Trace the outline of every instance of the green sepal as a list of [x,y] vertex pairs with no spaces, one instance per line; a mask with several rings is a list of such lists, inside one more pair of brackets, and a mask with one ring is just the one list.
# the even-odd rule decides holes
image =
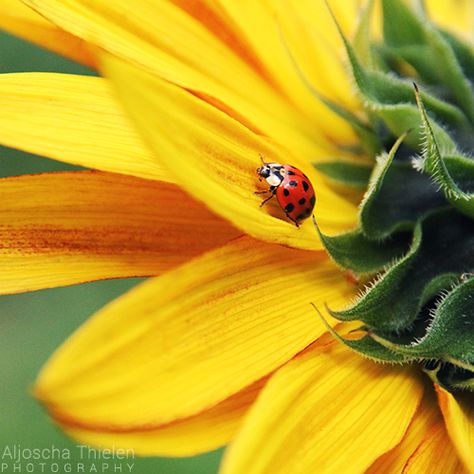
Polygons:
[[410,163],[394,161],[394,157],[403,139],[403,135],[396,142],[388,154],[384,154],[379,156],[367,191],[360,206],[360,221],[362,232],[370,239],[383,239],[398,230],[412,229],[418,219],[433,209],[445,206],[447,203],[442,194],[438,193],[436,187],[429,178],[413,169]]
[[416,87],[416,96],[421,117],[424,128],[425,141],[425,145],[422,157],[422,161],[418,163],[418,167],[424,171],[430,174],[433,179],[440,187],[451,204],[461,212],[472,218],[474,218],[474,180],[474,161],[458,152],[443,153],[438,144],[438,138],[427,115],[424,104]]
[[[421,137],[421,123],[412,92],[410,83],[394,76],[377,71],[368,70],[361,65],[352,46],[346,38],[333,14],[330,10],[345,46],[356,85],[368,109],[372,111],[385,122],[387,126],[395,136],[399,136],[412,128],[416,133],[411,133],[407,140],[410,145],[417,147]],[[423,98],[430,112],[435,118],[455,128],[466,128],[467,124],[464,114],[456,107],[429,94],[424,92]],[[434,122],[434,127],[441,138],[443,146],[450,150],[454,149],[455,145],[451,138],[441,125]]]
[[424,336],[415,340],[408,344],[387,343],[387,346],[399,353],[411,357],[440,359],[463,369],[474,368],[474,319],[474,306],[473,302],[474,288],[474,278],[471,279],[455,287],[446,294],[433,309],[429,323]]
[[334,261],[343,268],[349,269],[358,274],[374,273],[382,270],[389,265],[403,256],[409,247],[410,237],[409,233],[398,233],[391,238],[382,242],[377,240],[375,241],[367,239],[360,229],[337,236],[325,236],[317,226],[318,232],[326,250]]
[[464,111],[471,123],[474,123],[474,93],[470,82],[464,74],[463,70],[454,52],[449,43],[434,26],[427,24],[427,39],[436,58],[436,68],[441,76],[443,83],[448,87],[460,108]]
[[468,77],[474,77],[474,51],[473,47],[456,36],[447,31],[439,30],[444,38],[450,45],[462,69]]
[[411,361],[410,357],[396,353],[379,344],[368,336],[363,336],[361,339],[355,340],[344,338],[340,335],[337,332],[326,320],[317,307],[312,303],[311,303],[327,329],[333,336],[336,339],[341,343],[353,350],[375,361],[394,364],[403,364]]
[[454,365],[445,363],[441,361],[437,361],[434,366],[428,362],[428,366],[423,369],[433,381],[435,383],[450,391],[456,390],[469,391],[474,391],[474,372],[460,368]]
[[329,161],[331,162],[313,163],[314,168],[321,172],[330,179],[346,186],[347,186],[359,189],[366,189],[369,182],[370,176],[373,168],[373,164],[366,164],[343,161]]
[[384,26],[384,37],[387,44],[393,47],[397,54],[413,66],[424,80],[444,85],[448,88],[460,107],[472,123],[474,123],[474,94],[470,83],[464,74],[462,67],[450,43],[427,18],[421,18],[404,2],[400,0],[383,0]]
[[378,343],[368,335],[358,340],[351,340],[340,337],[338,340],[348,347],[370,359],[380,362],[395,364],[405,364],[417,359],[394,351]]
[[469,271],[474,267],[474,222],[451,209],[447,209],[431,214],[416,225],[411,247],[408,253],[398,261],[367,289],[351,308],[341,311],[330,312],[335,318],[345,321],[359,320],[375,331],[381,332],[392,331],[402,331],[413,323],[424,304],[455,281],[456,276]]
[[384,39],[387,44],[398,47],[407,46],[415,44],[419,44],[424,42],[424,34],[423,27],[419,19],[415,14],[412,8],[409,7],[407,3],[399,0],[382,0],[383,20],[383,29]]

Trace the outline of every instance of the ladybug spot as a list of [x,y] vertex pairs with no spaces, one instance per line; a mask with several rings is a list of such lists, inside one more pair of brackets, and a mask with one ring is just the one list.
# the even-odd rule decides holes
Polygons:
[[298,215],[296,219],[296,221],[298,221],[303,220],[306,216],[306,214],[304,213],[302,213]]
[[295,206],[291,203],[288,203],[285,207],[284,209],[286,213],[290,213],[294,210]]
[[304,205],[306,202],[306,198],[302,198],[297,202],[301,205]]
[[298,184],[297,181],[292,180],[292,181],[289,182],[289,186],[293,187],[297,187]]
[[289,190],[285,188],[283,191],[283,193],[285,197],[289,196],[290,193]]
[[287,175],[295,175],[295,173],[293,171],[289,170],[287,170]]
[[302,182],[302,184],[305,192],[306,191],[309,189],[309,184],[305,181]]
[[314,195],[310,198],[310,202],[311,206],[314,206],[316,199]]

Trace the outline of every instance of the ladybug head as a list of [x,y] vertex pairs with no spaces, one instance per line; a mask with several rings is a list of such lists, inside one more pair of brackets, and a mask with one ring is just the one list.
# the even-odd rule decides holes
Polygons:
[[274,186],[278,186],[284,178],[284,170],[282,165],[278,163],[262,163],[262,166],[256,170],[259,177],[266,179],[269,184]]

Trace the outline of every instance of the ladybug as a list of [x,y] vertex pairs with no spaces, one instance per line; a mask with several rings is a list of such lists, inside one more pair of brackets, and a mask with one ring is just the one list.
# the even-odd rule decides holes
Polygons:
[[257,173],[260,178],[264,178],[270,186],[268,190],[258,192],[255,194],[272,193],[269,197],[262,201],[261,206],[262,206],[276,195],[279,204],[285,213],[287,217],[299,227],[300,222],[309,217],[313,210],[316,199],[313,187],[307,176],[300,170],[288,164],[270,163],[266,163],[261,155],[262,166],[257,169]]

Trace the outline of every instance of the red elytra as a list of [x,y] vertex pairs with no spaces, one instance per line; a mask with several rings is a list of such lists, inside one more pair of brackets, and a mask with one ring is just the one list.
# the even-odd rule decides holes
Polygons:
[[265,163],[262,158],[262,166],[257,169],[257,173],[260,177],[265,179],[270,186],[268,190],[262,192],[272,194],[260,204],[262,206],[276,195],[279,204],[289,219],[299,227],[300,222],[309,217],[313,210],[316,199],[314,189],[308,177],[299,169],[287,164],[271,163]]

